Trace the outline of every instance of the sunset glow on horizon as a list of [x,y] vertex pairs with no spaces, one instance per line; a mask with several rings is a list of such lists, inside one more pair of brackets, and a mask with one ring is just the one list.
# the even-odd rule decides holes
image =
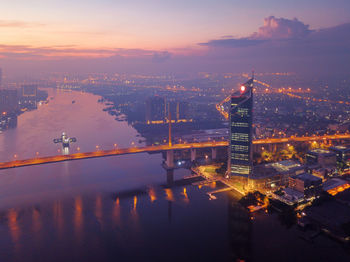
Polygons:
[[[99,1],[91,0],[85,1],[51,0],[47,1],[41,0],[30,1],[14,0],[2,4],[3,15],[0,20],[0,30],[2,35],[0,50],[4,52],[13,52],[21,53],[26,52],[20,47],[44,49],[48,51],[43,56],[50,56],[107,57],[119,52],[115,49],[137,49],[159,51],[170,50],[174,53],[183,53],[194,52],[205,48],[197,44],[211,40],[226,37],[247,37],[256,31],[262,23],[263,19],[273,13],[282,17],[297,18],[316,29],[326,27],[333,26],[350,21],[347,14],[350,9],[349,1],[307,1],[297,1],[300,6],[293,6],[294,1],[287,1],[282,4],[274,0],[264,1],[264,8],[259,0],[248,3],[224,0],[216,1],[170,1],[166,0],[162,1],[155,0],[147,1],[136,0],[124,2],[105,0]],[[315,9],[312,16],[307,12],[311,9]],[[334,7],[333,12],[329,12],[328,6]]]

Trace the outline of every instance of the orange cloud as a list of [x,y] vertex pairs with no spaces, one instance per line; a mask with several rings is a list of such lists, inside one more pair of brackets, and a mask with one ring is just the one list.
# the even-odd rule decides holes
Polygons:
[[10,58],[18,60],[29,60],[33,59],[38,60],[77,58],[101,58],[117,56],[124,57],[151,57],[156,60],[161,58],[164,59],[165,53],[167,60],[171,55],[168,51],[161,52],[152,50],[138,49],[110,48],[112,49],[95,48],[81,48],[71,45],[57,46],[34,47],[27,45],[0,45],[0,57],[5,58]]
[[44,26],[46,25],[42,23],[32,22],[21,21],[13,20],[0,20],[0,28],[24,28],[35,27]]

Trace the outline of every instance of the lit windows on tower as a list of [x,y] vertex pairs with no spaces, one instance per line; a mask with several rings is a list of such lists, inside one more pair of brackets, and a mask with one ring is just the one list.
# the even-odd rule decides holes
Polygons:
[[249,177],[252,172],[252,118],[253,96],[253,77],[239,88],[241,89],[231,96],[230,119],[230,136],[229,159],[229,173],[233,176],[238,176]]

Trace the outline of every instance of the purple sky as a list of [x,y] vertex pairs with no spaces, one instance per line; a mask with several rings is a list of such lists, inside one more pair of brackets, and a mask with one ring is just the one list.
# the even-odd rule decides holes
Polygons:
[[254,68],[258,71],[292,71],[308,69],[312,66],[313,71],[344,70],[349,67],[350,25],[350,1],[346,0],[292,0],[267,0],[263,1],[257,0],[242,1],[238,0],[173,0],[131,0],[125,1],[103,0],[30,0],[12,0],[2,4],[2,15],[0,21],[1,38],[0,43],[0,65],[7,74],[18,74],[47,71],[132,71],[139,72],[214,71],[227,72],[248,70]]

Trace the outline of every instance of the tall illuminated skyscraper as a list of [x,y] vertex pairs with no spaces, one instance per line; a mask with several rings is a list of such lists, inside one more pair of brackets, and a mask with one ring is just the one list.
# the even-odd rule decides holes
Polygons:
[[253,85],[254,79],[252,78],[241,86],[239,91],[235,92],[231,97],[230,114],[230,141],[228,165],[228,173],[232,176],[237,176],[249,178],[252,173],[252,167],[253,163],[252,156],[252,141],[253,99]]

